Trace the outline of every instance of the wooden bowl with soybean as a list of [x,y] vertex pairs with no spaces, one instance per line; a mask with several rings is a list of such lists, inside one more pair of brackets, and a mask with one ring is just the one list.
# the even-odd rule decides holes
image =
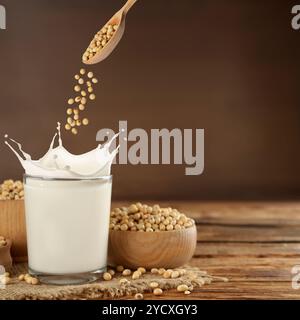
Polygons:
[[25,213],[25,209],[24,200],[0,200],[0,236],[4,236],[6,238],[11,240],[12,242],[11,254],[15,262],[27,261],[27,249],[26,236]]
[[130,268],[146,267],[146,269],[157,268],[174,268],[179,267],[187,263],[192,257],[196,249],[197,237],[197,230],[195,224],[193,226],[185,229],[168,231],[150,232],[126,231],[118,231],[110,230],[108,252],[108,263],[112,266],[120,265]]

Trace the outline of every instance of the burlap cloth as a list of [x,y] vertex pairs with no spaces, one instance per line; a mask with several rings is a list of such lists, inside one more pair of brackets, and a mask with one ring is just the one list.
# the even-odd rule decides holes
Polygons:
[[[42,284],[36,285],[30,285],[23,281],[18,281],[18,275],[22,273],[27,273],[27,264],[17,264],[13,266],[11,283],[0,289],[0,300],[63,300],[86,299],[121,298],[125,296],[132,297],[137,293],[151,292],[149,285],[153,281],[158,282],[161,289],[165,290],[177,288],[178,285],[183,284],[196,288],[204,285],[209,284],[213,281],[227,281],[227,278],[216,277],[209,275],[204,271],[187,266],[184,267],[186,271],[185,275],[175,279],[165,279],[160,275],[152,274],[148,272],[137,280],[132,280],[131,277],[125,277],[117,273],[111,281],[98,281],[90,284],[61,286],[49,285]],[[120,278],[127,278],[131,283],[122,286],[119,283]]]

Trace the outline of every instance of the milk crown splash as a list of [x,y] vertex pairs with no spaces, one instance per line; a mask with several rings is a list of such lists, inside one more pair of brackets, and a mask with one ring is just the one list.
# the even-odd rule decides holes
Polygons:
[[[72,154],[63,147],[60,128],[60,123],[57,124],[57,132],[54,136],[47,152],[43,157],[38,160],[32,160],[30,155],[23,151],[21,144],[14,140],[9,138],[10,141],[17,145],[17,151],[6,139],[5,143],[16,155],[24,169],[27,175],[48,178],[73,179],[95,178],[110,175],[111,171],[111,165],[115,156],[118,152],[119,147],[118,147],[110,153],[110,147],[113,141],[118,137],[119,133],[113,136],[113,137],[110,141],[103,145],[99,144],[96,148],[86,153],[79,155]],[[54,146],[57,137],[58,139],[58,146],[54,148]],[[4,138],[8,138],[6,134]]]

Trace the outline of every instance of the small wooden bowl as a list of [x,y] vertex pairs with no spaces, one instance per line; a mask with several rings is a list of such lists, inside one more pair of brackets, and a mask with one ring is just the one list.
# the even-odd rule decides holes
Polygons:
[[148,269],[156,267],[157,268],[174,268],[182,266],[191,259],[195,251],[197,239],[197,230],[195,226],[186,229],[173,231],[151,232],[121,231],[110,231],[109,237],[108,256],[108,263],[113,266],[120,265],[130,268],[144,267]]
[[13,258],[15,262],[27,261],[27,252],[26,233],[24,200],[0,200],[0,235],[8,239],[11,239],[12,243],[11,253]]
[[3,266],[7,272],[12,266],[12,258],[10,252],[11,247],[12,243],[10,239],[6,239],[7,244],[5,246],[1,247],[0,248],[0,266]]

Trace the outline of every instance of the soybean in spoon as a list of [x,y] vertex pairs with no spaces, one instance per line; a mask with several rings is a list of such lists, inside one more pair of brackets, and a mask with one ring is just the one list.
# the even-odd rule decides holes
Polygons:
[[127,13],[137,0],[128,0],[124,6],[110,19],[100,31],[96,34],[88,47],[83,55],[82,59],[83,63],[89,65],[98,63],[102,61],[108,57],[116,47],[121,39],[124,33],[125,29],[125,22]]

